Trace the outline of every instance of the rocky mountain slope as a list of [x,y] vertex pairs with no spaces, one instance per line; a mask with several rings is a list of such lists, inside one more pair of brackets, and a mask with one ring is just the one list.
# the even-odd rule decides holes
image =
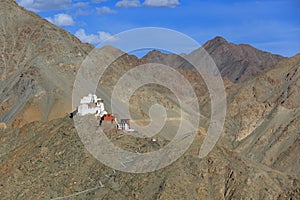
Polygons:
[[[209,41],[204,44],[203,47],[209,54],[214,60],[220,71],[222,76],[227,78],[233,82],[238,82],[243,81],[261,71],[269,68],[276,64],[280,61],[284,59],[284,57],[259,50],[251,46],[246,44],[242,44],[238,45],[231,43],[227,42],[224,38],[217,37]],[[193,52],[191,54],[198,55]]]
[[[1,171],[0,194],[3,199],[26,199],[30,198],[39,199],[73,199],[239,199],[243,198],[250,199],[299,199],[299,176],[293,175],[286,172],[274,169],[245,157],[221,143],[217,145],[207,158],[198,159],[199,144],[203,141],[204,133],[200,132],[196,137],[195,142],[187,153],[173,164],[161,170],[144,174],[133,174],[116,171],[103,165],[89,154],[82,144],[73,125],[72,119],[66,118],[52,121],[46,124],[40,123],[30,123],[20,129],[8,130],[1,134]],[[108,134],[113,141],[125,146],[135,151],[139,145],[144,150],[156,150],[161,147],[145,139],[138,141],[132,138],[121,138],[113,131]],[[15,145],[9,145],[12,141]]]
[[299,102],[300,96],[300,56],[299,54],[289,59],[281,62],[276,65],[274,69],[268,71],[242,84],[240,89],[232,89],[240,91],[233,95],[228,108],[227,122],[229,129],[228,133],[234,136],[233,146],[239,154],[270,167],[291,175],[299,176],[300,172],[299,169],[300,161],[299,157],[300,137],[300,106]]
[[[282,56],[273,54],[259,50],[249,45],[243,44],[238,45],[231,43],[227,42],[224,38],[218,36],[207,42],[202,46],[212,58],[215,62],[222,76],[227,78],[233,82],[241,82],[263,70],[269,68],[273,66],[285,58]],[[175,67],[182,69],[189,69],[194,68],[184,59],[186,55],[189,59],[193,60],[198,57],[201,52],[201,49],[197,49],[189,54],[180,56],[173,54],[165,54],[158,51],[154,50],[143,57],[142,60],[145,62],[153,62],[160,63]]]
[[63,116],[67,113],[71,111],[71,101],[70,96],[76,71],[83,59],[92,48],[90,45],[81,43],[76,37],[48,22],[37,15],[18,6],[16,1],[0,1],[0,88],[0,120],[14,126],[18,126],[35,120],[44,121]]
[[[84,147],[75,129],[73,120],[67,117],[46,123],[34,122],[17,129],[9,128],[1,132],[0,164],[1,174],[0,193],[3,198],[24,199],[32,198],[45,199],[99,199],[243,199],[300,199],[299,155],[300,123],[299,100],[300,55],[283,61],[273,68],[243,83],[235,84],[227,84],[226,90],[228,95],[228,110],[223,133],[220,140],[209,155],[201,160],[198,156],[199,148],[203,141],[205,134],[205,127],[200,127],[192,146],[184,155],[171,165],[163,169],[151,173],[141,174],[133,174],[116,171],[98,162]],[[103,128],[108,136],[114,144],[128,150],[146,152],[157,150],[163,146],[169,141],[164,138],[159,138],[156,144],[147,139],[140,139],[130,136],[122,136],[108,122]]]

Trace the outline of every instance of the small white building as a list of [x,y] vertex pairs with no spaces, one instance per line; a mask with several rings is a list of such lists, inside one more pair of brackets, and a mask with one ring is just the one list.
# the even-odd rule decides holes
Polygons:
[[97,97],[95,94],[89,94],[89,95],[84,97],[80,100],[80,104],[78,107],[78,114],[82,116],[89,114],[95,114],[95,116],[97,116],[101,117],[107,113],[105,110],[104,104],[102,99]]

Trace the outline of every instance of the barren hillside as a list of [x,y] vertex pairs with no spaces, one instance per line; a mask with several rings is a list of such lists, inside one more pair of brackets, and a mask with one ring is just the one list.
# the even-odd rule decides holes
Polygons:
[[[227,87],[229,107],[223,134],[221,138],[211,153],[204,160],[198,157],[199,148],[205,135],[205,127],[200,127],[192,146],[184,155],[171,165],[163,169],[151,173],[141,174],[132,174],[116,171],[103,165],[89,154],[82,144],[74,127],[73,120],[67,117],[46,123],[30,123],[19,129],[7,129],[1,133],[1,196],[5,198],[27,199],[32,197],[47,199],[62,197],[68,197],[76,199],[242,199],[300,199],[299,155],[299,141],[300,137],[299,116],[299,77],[300,57],[296,56],[281,62],[272,69],[242,84],[229,84]],[[131,136],[120,137],[119,133],[109,123],[104,126],[106,134],[114,144],[128,150],[146,152],[157,150],[166,144],[168,140],[160,137],[156,144],[147,139],[138,139]],[[89,123],[93,123],[93,119],[89,119]]]
[[0,62],[0,103],[0,120],[14,126],[22,125],[35,120],[44,121],[63,116],[67,113],[71,111],[71,97],[72,88],[76,71],[83,59],[92,48],[90,45],[81,43],[76,37],[50,23],[46,20],[39,17],[39,16],[20,7],[13,1],[1,1],[0,4],[0,51],[1,55]]

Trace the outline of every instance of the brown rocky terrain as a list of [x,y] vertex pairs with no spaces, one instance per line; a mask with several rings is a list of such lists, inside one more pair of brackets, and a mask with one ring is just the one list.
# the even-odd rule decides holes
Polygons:
[[[237,45],[232,43],[227,42],[224,38],[218,36],[207,42],[202,46],[213,59],[218,67],[222,77],[226,77],[233,82],[242,82],[251,77],[259,72],[269,68],[273,66],[286,57],[278,55],[273,54],[259,50],[249,45],[245,44],[241,44]],[[194,68],[184,59],[186,55],[188,58],[193,60],[193,58],[198,56],[202,49],[197,49],[189,54],[180,56],[173,54],[165,54],[158,51],[154,50],[141,59],[145,62],[155,62],[164,64],[182,69],[189,69]]]
[[[133,174],[116,171],[100,163],[88,153],[82,144],[74,127],[73,120],[67,117],[46,123],[37,122],[28,124],[18,129],[9,128],[1,133],[1,196],[16,199],[38,198],[47,199],[62,197],[67,197],[73,199],[296,199],[300,199],[299,154],[299,142],[300,136],[299,117],[299,80],[300,56],[298,55],[278,64],[271,70],[257,76],[253,79],[240,84],[230,84],[226,87],[228,94],[228,112],[222,137],[208,157],[202,159],[198,157],[199,148],[205,135],[205,129],[200,128],[191,147],[184,155],[171,165],[163,169],[151,173],[141,174]],[[108,124],[106,124],[107,134],[114,143],[135,151],[139,146],[141,151],[157,150],[165,142],[162,137],[158,143],[152,143],[147,139],[138,139],[126,136],[122,137]]]
[[[280,61],[284,59],[284,57],[259,50],[249,45],[245,44],[241,44],[237,45],[232,43],[227,42],[224,38],[220,37],[215,37],[215,38],[205,43],[203,47],[209,54],[214,60],[220,71],[222,76],[227,78],[233,82],[239,82],[243,81],[261,71],[269,68],[275,65]],[[195,54],[197,50],[196,50],[189,55]]]
[[[36,15],[21,8],[14,1],[4,0],[0,2],[0,36],[2,59],[0,59],[1,74],[0,91],[1,108],[0,115],[1,121],[8,122],[8,127],[4,130],[0,129],[0,199],[294,199],[300,199],[300,162],[299,157],[300,145],[300,55],[286,59],[256,50],[246,45],[233,45],[220,38],[216,38],[205,45],[206,49],[216,49],[211,53],[218,64],[225,63],[220,69],[224,77],[228,105],[225,125],[221,138],[206,158],[198,158],[199,149],[205,136],[210,116],[210,99],[205,84],[199,75],[189,68],[188,64],[174,55],[163,55],[155,50],[141,59],[126,54],[115,61],[99,82],[98,94],[104,94],[105,101],[109,101],[112,88],[122,74],[133,67],[151,61],[173,66],[191,82],[198,97],[201,110],[200,126],[193,143],[187,152],[170,166],[150,173],[134,174],[114,170],[102,164],[91,155],[83,145],[74,126],[74,121],[66,115],[71,109],[71,96],[74,77],[83,58],[91,49],[90,45],[84,44],[68,33],[50,24]],[[149,105],[160,103],[172,114],[177,115],[178,103],[168,89],[155,85],[148,85],[139,89],[131,99],[131,110],[135,115],[135,119],[147,119]],[[168,137],[174,129],[162,130],[156,143],[146,138],[136,138],[119,132],[109,123],[105,123],[103,127],[107,136],[115,145],[131,151],[148,152],[158,150],[169,142],[172,137]],[[90,128],[99,128],[92,115],[90,122],[96,125]],[[243,65],[243,61],[251,58],[251,65]],[[110,47],[104,47],[111,52],[118,51]],[[256,66],[259,70],[253,70],[251,66]],[[196,51],[189,56],[196,56]],[[227,65],[231,69],[226,72]],[[237,82],[236,77],[241,77]]]
[[228,108],[228,112],[227,119],[233,127],[231,127],[229,132],[234,135],[234,141],[233,146],[239,153],[247,157],[272,168],[289,174],[298,176],[300,174],[299,167],[300,163],[299,156],[300,139],[299,124],[300,117],[299,106],[300,92],[299,88],[300,80],[300,75],[299,71],[300,63],[300,56],[299,54],[289,59],[278,63],[275,68],[252,79],[242,84],[241,88],[238,94],[234,96]]
[[[43,199],[208,199],[300,199],[299,155],[299,141],[300,137],[299,116],[299,79],[300,55],[278,63],[274,68],[263,73],[244,83],[236,84],[227,84],[228,104],[228,112],[222,137],[213,150],[207,157],[202,159],[198,157],[199,148],[205,136],[205,128],[200,128],[191,147],[184,155],[171,165],[163,169],[151,173],[139,174],[133,174],[116,171],[100,163],[85,149],[75,129],[73,120],[67,117],[51,121],[47,123],[34,122],[17,129],[9,128],[1,132],[1,167],[1,196],[10,199],[26,199],[30,198]],[[168,141],[164,138],[160,138],[156,144],[147,139],[138,139],[126,135],[122,137],[110,124],[105,124],[104,129],[111,140],[117,145],[128,150],[146,152],[159,149]]]
[[[1,196],[5,199],[54,199],[60,197],[70,197],[64,199],[209,199],[290,199],[299,199],[299,176],[293,175],[286,172],[274,169],[245,157],[221,143],[217,145],[207,158],[203,159],[198,158],[199,145],[203,139],[203,133],[199,132],[193,145],[185,155],[168,167],[151,173],[139,174],[133,174],[116,171],[103,165],[89,154],[82,144],[73,126],[73,121],[67,118],[52,121],[46,124],[38,123],[31,123],[19,129],[5,131],[1,136],[1,161]],[[123,138],[127,144],[133,142],[145,149],[156,150],[160,147],[147,140],[137,141],[133,139]],[[111,132],[112,141],[122,143],[116,134]],[[133,144],[132,150],[138,148]],[[9,144],[14,141],[14,146]]]
[[0,103],[0,120],[10,125],[15,126],[23,125],[32,121],[45,121],[60,117],[71,111],[71,101],[70,96],[76,71],[83,59],[92,48],[92,46],[87,44],[83,44],[75,37],[45,20],[41,18],[37,15],[18,6],[15,1],[8,0],[0,2],[0,21],[1,25],[0,32],[0,52],[1,56],[0,63]]

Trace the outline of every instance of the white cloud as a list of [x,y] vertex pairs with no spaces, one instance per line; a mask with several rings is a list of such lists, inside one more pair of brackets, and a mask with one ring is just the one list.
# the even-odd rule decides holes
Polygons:
[[83,29],[79,29],[75,34],[75,36],[79,38],[82,42],[86,42],[89,43],[96,45],[100,43],[108,40],[111,41],[115,41],[116,39],[110,33],[104,32],[102,31],[98,32],[98,35],[92,34],[86,34],[85,30]]
[[74,3],[71,8],[85,8],[89,6],[89,2],[76,2],[78,3]]
[[54,24],[58,26],[70,26],[74,25],[74,21],[72,17],[70,15],[64,14],[58,14],[53,17],[55,18],[48,17],[50,18],[45,18],[49,21]]
[[92,3],[99,3],[106,2],[108,0],[92,0]]
[[139,7],[140,5],[140,1],[138,0],[120,0],[122,1],[118,1],[116,4],[116,7],[123,7],[127,8],[132,7]]
[[75,16],[87,16],[91,14],[90,11],[81,9],[78,9],[75,14],[77,15]]
[[101,15],[102,14],[113,14],[118,13],[114,10],[113,10],[106,6],[102,6],[104,7],[96,8],[97,12],[97,13]]
[[38,12],[38,11],[53,10],[64,10],[72,7],[72,0],[19,0],[17,1],[19,5],[25,7],[26,9]]
[[178,4],[179,6],[179,0],[145,0],[143,4],[144,6],[155,7],[168,7],[173,8],[177,6]]
[[[179,0],[145,0],[142,5],[148,7],[166,7],[173,8],[179,5]],[[123,7],[127,8],[132,7],[137,7],[141,6],[141,4],[139,0],[121,0],[116,3],[116,7]]]

